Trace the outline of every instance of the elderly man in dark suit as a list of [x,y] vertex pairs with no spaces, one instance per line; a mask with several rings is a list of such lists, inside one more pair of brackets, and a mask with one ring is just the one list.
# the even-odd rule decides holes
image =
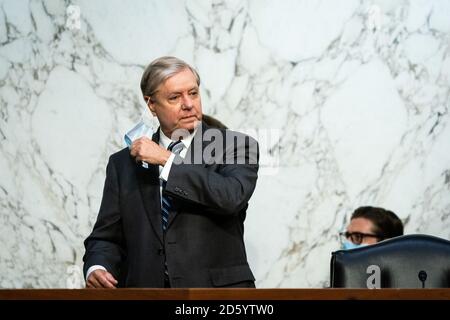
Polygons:
[[183,61],[174,57],[162,57],[152,62],[142,75],[141,86],[143,96],[152,114],[158,118],[160,127],[151,140],[145,137],[135,140],[131,146],[112,155],[109,160],[101,206],[93,231],[85,241],[84,270],[87,287],[254,287],[254,277],[248,264],[243,238],[245,218],[249,200],[255,188],[258,169],[258,145],[254,139],[246,135],[221,128],[209,128],[202,120],[202,107],[199,89],[200,79],[196,70]]

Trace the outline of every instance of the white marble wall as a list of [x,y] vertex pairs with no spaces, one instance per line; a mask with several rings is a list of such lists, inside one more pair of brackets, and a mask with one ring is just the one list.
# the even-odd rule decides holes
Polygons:
[[77,286],[76,275],[84,250],[82,242],[91,230],[100,202],[108,155],[123,146],[122,135],[141,115],[144,108],[139,92],[140,76],[146,64],[160,55],[176,55],[197,67],[202,77],[204,111],[215,116],[234,129],[282,130],[278,141],[264,140],[262,149],[271,148],[281,165],[275,170],[262,171],[250,206],[246,223],[246,240],[249,258],[260,287],[323,287],[328,282],[330,253],[339,246],[336,236],[355,207],[368,204],[391,208],[406,222],[406,233],[426,233],[450,239],[450,18],[450,0],[349,0],[343,1],[307,0],[235,1],[177,0],[166,1],[54,0],[0,0],[0,287],[56,287]]

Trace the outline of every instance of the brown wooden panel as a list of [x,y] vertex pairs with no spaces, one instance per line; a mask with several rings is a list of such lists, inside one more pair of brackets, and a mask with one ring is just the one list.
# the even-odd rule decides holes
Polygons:
[[362,289],[231,289],[0,289],[0,300],[450,300],[450,289],[380,289],[376,290]]

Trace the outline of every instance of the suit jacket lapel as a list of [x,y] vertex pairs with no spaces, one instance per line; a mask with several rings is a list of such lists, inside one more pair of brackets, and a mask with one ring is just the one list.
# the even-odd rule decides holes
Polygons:
[[[203,133],[209,128],[203,121],[202,123],[202,127],[198,129],[188,149],[187,150],[186,155],[184,159],[184,163],[187,163],[191,165],[196,165],[204,163],[203,155],[203,151],[206,146],[211,142],[207,141],[204,141],[203,137]],[[172,210],[169,216],[168,223],[168,229],[170,226],[176,217],[179,210]],[[178,208],[178,205],[173,207]],[[201,163],[197,163],[198,160]]]
[[203,155],[203,151],[208,144],[212,142],[208,141],[205,141],[203,138],[204,133],[210,128],[203,122],[202,122],[201,127],[197,131],[193,138],[191,143],[187,151],[183,162],[189,164],[203,164],[204,162]]
[[[161,211],[160,188],[159,169],[158,165],[153,165],[149,164],[148,169],[143,168],[139,163],[137,166],[137,176],[144,206],[151,225],[160,242],[163,243],[162,220]],[[155,142],[159,144],[159,128],[151,139]]]

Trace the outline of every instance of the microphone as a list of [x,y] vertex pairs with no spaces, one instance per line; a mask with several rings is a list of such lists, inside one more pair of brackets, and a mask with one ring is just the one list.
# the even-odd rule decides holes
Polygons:
[[419,279],[422,283],[422,288],[425,288],[425,282],[427,278],[427,273],[423,270],[422,270],[418,273],[418,277]]

